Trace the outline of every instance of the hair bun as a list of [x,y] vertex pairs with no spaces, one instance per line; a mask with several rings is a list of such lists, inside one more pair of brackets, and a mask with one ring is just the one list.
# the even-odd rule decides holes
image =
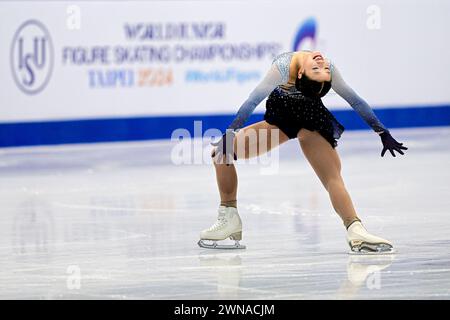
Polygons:
[[304,73],[301,78],[297,78],[295,84],[296,89],[304,95],[308,97],[316,98],[320,98],[324,96],[328,93],[331,88],[331,82],[329,81],[321,82],[309,79]]

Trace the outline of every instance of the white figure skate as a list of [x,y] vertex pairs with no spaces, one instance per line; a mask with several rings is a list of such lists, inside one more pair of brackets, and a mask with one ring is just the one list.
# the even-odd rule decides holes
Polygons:
[[353,222],[347,230],[347,241],[349,245],[351,250],[350,254],[390,254],[395,252],[392,244],[388,241],[382,238],[373,235],[367,232],[364,226],[358,221]]
[[[236,208],[232,207],[219,206],[218,213],[219,211],[218,219],[210,228],[203,230],[200,234],[200,239],[198,243],[199,246],[204,248],[219,249],[245,249],[246,247],[238,242],[242,239],[242,223]],[[233,244],[218,244],[217,242],[228,238],[236,242]],[[205,241],[212,241],[212,243],[208,243]]]

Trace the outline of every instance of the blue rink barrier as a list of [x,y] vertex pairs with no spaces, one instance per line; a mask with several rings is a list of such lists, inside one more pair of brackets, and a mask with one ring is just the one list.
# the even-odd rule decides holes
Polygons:
[[[123,118],[58,121],[25,122],[19,123],[0,123],[0,147],[9,147],[80,143],[148,140],[157,139],[170,139],[173,131],[178,128],[183,128],[187,130],[194,136],[194,121],[202,121],[202,131],[212,128],[224,130],[234,118],[234,114],[227,115],[188,115]],[[450,105],[441,105],[439,106],[426,106],[395,108],[373,109],[382,123],[389,129],[411,127],[450,126]],[[349,110],[330,110],[344,126],[346,130],[371,130],[355,111]],[[263,114],[255,113],[250,118],[246,125],[262,120]]]

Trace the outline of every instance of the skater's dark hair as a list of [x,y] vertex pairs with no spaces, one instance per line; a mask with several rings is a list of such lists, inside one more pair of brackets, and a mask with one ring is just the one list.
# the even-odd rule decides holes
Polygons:
[[331,81],[327,81],[321,82],[313,80],[309,78],[303,73],[300,79],[297,77],[295,84],[296,89],[303,93],[306,97],[320,98],[324,96],[328,93],[331,88]]

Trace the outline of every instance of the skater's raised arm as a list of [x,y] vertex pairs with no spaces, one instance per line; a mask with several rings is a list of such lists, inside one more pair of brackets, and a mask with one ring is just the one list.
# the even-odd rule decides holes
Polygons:
[[242,128],[245,123],[253,112],[255,108],[259,105],[261,101],[267,97],[271,92],[274,89],[279,85],[284,83],[283,78],[278,68],[274,62],[271,67],[267,73],[264,78],[250,94],[246,101],[240,107],[235,118],[229,126],[228,129],[236,130]]
[[332,81],[331,80],[332,89],[348,103],[359,115],[376,133],[380,134],[383,132],[390,132],[379,120],[371,108],[366,101],[357,94],[343,79],[339,71],[333,63],[331,63],[331,67]]
[[394,158],[395,156],[394,150],[403,155],[405,153],[401,150],[407,150],[408,148],[394,139],[387,128],[381,123],[365,100],[360,97],[350,86],[345,83],[339,71],[334,64],[330,64],[332,77],[331,84],[334,91],[350,104],[350,105],[364,120],[375,132],[379,134],[383,145],[381,153],[382,158],[388,149]]
[[[233,151],[233,142],[235,133],[238,129],[242,128],[254,110],[260,103],[264,99],[279,85],[285,83],[289,77],[289,65],[286,59],[276,59],[280,57],[279,55],[273,62],[269,70],[266,74],[263,80],[259,83],[239,109],[235,118],[230,125],[219,141],[210,143],[217,148],[215,150],[212,154],[212,157],[224,158],[227,165],[231,164],[233,157],[236,161],[236,156]],[[281,73],[280,69],[285,71]]]

